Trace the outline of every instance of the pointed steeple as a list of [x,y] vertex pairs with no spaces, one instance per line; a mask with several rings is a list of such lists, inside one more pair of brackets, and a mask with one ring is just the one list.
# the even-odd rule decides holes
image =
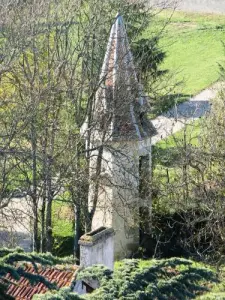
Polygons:
[[138,81],[130,48],[127,35],[122,16],[118,13],[114,23],[112,26],[100,78],[100,86],[96,94],[96,102],[94,116],[99,131],[103,131],[106,130],[108,139],[113,140],[117,139],[126,140],[140,140],[153,135],[154,131],[153,126],[145,114],[147,110],[147,104],[144,97],[142,88]]

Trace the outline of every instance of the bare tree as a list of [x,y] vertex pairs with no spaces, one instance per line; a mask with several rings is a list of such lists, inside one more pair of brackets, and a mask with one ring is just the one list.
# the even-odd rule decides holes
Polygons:
[[[76,238],[75,247],[77,252],[77,241],[83,229],[89,230],[99,199],[99,191],[104,187],[101,183],[103,167],[110,166],[109,161],[102,156],[103,148],[118,157],[118,161],[125,158],[124,149],[119,149],[108,145],[108,127],[111,115],[103,127],[100,145],[93,145],[91,140],[99,125],[94,112],[96,108],[96,92],[107,78],[108,74],[99,78],[100,71],[106,47],[109,32],[117,11],[121,10],[126,18],[128,33],[131,40],[136,38],[148,25],[151,15],[144,1],[111,1],[103,2],[98,0],[54,2],[48,1],[10,3],[6,8],[7,12],[2,20],[2,50],[6,54],[1,65],[1,86],[5,92],[1,97],[1,108],[8,113],[1,135],[2,150],[3,156],[2,163],[5,176],[3,191],[9,185],[11,179],[20,178],[16,185],[10,189],[14,192],[19,189],[31,199],[33,213],[34,250],[38,250],[38,240],[40,235],[41,251],[52,251],[52,203],[57,195],[63,198],[67,192],[70,198],[70,202],[74,205]],[[80,129],[86,118],[88,125],[87,146],[85,150],[83,138],[80,134]],[[94,183],[95,192],[92,199],[92,207],[89,211],[87,195],[90,182]],[[110,182],[120,189],[127,190],[132,190],[132,180],[128,179],[126,183]],[[129,178],[136,178],[138,170],[132,170],[128,168],[125,172]],[[128,108],[131,100],[126,98],[128,94],[122,93],[124,104]],[[91,166],[90,160],[96,156],[97,166]],[[6,205],[10,199],[8,195],[3,197]],[[117,87],[122,90],[125,86],[121,84]],[[121,203],[125,197],[121,192]],[[121,107],[117,107],[117,111],[121,110],[125,110]],[[134,88],[138,90],[137,81]],[[91,167],[95,168],[90,172]]]
[[[156,146],[154,150],[154,174],[153,179],[154,209],[154,229],[155,239],[159,238],[157,245],[158,256],[162,250],[165,256],[165,247],[171,246],[182,255],[191,255],[201,259],[212,260],[217,260],[224,252],[223,244],[224,236],[224,218],[223,214],[224,204],[224,154],[223,156],[224,148],[224,92],[223,89],[213,101],[211,107],[211,111],[201,120],[186,124],[186,126],[179,135],[171,136],[167,144]],[[166,229],[163,224],[167,224]]]

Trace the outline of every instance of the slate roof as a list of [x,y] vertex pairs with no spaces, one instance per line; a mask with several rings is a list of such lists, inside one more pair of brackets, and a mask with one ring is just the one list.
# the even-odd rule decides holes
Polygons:
[[106,131],[109,139],[123,139],[127,140],[132,139],[141,140],[155,134],[155,130],[152,124],[146,115],[148,110],[146,98],[144,95],[142,86],[139,84],[129,44],[125,27],[122,16],[118,14],[113,25],[112,26],[100,78],[100,85],[96,94],[96,102],[94,110],[94,125],[100,137],[102,132]]
[[[76,266],[71,266],[65,267],[63,266],[45,267],[38,265],[38,273],[35,269],[32,264],[25,264],[24,270],[32,274],[37,274],[41,275],[51,283],[55,283],[59,288],[66,287],[70,287],[74,281],[76,276],[76,271],[78,271],[79,267],[75,265]],[[34,284],[36,285],[31,285],[29,281],[26,278],[22,277],[17,281],[12,278],[9,273],[4,277],[12,282],[9,286],[7,290],[7,294],[13,297],[17,300],[30,300],[36,294],[43,294],[47,292],[48,288],[42,283]]]

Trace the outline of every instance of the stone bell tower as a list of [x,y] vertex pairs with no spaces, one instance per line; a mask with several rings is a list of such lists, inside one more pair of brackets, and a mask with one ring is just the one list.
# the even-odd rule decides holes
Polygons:
[[[146,98],[143,94],[142,88],[138,81],[122,16],[118,14],[112,26],[103,65],[98,88],[95,99],[95,104],[93,111],[92,119],[85,123],[80,131],[86,137],[89,135],[90,142],[88,148],[90,155],[90,177],[89,200],[89,209],[94,212],[92,223],[92,229],[94,230],[101,226],[112,227],[115,232],[115,258],[121,258],[128,257],[132,252],[136,250],[139,244],[140,207],[152,204],[143,200],[143,191],[141,191],[141,176],[147,176],[146,170],[149,171],[151,164],[151,136],[155,133],[155,129],[146,116],[147,110],[147,105]],[[145,164],[145,172],[141,171]]]

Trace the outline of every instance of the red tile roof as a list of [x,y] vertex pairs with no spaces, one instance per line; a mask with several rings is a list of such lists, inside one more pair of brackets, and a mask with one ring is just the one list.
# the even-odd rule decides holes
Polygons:
[[[72,282],[75,280],[76,272],[80,268],[77,266],[71,266],[67,267],[63,266],[45,267],[38,264],[38,268],[37,273],[34,267],[30,264],[25,264],[24,269],[25,271],[33,274],[37,274],[42,276],[50,282],[52,283],[56,283],[59,288],[71,286]],[[13,297],[17,300],[30,300],[36,294],[42,294],[46,293],[49,289],[42,283],[38,283],[32,286],[26,278],[22,277],[17,281],[12,278],[10,274],[7,274],[5,278],[13,282],[8,286],[7,294]]]

